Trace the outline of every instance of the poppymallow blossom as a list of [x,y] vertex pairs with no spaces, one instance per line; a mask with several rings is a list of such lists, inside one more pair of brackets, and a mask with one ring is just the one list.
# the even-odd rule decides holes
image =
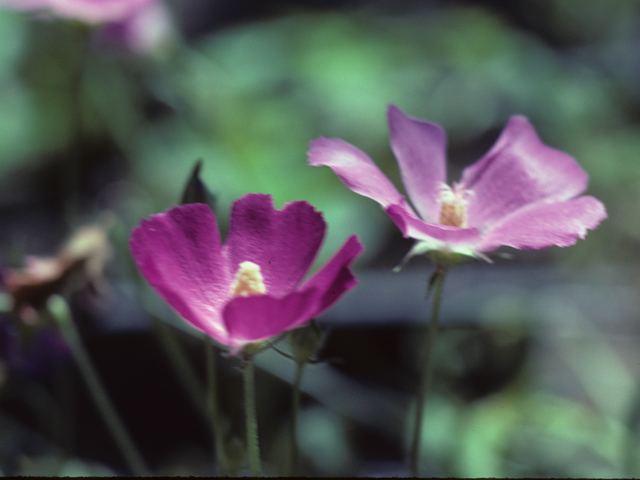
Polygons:
[[0,0],[0,6],[5,6],[13,9],[26,11],[37,10],[49,11],[56,16],[79,20],[88,23],[103,23],[123,21],[158,0]]
[[129,52],[140,55],[148,54],[161,51],[162,47],[170,40],[174,30],[169,12],[164,4],[160,2],[156,2],[139,9],[121,21],[109,23],[98,30],[96,35],[98,43],[114,50]]
[[229,231],[226,242],[222,245],[215,216],[206,204],[189,204],[175,207],[163,213],[153,215],[133,230],[130,241],[132,255],[142,273],[152,286],[186,321],[237,353],[245,344],[261,341],[302,325],[328,308],[358,282],[349,267],[363,249],[356,236],[351,236],[329,262],[305,282],[301,283],[321,246],[326,228],[322,215],[304,200],[285,204],[282,210],[275,209],[270,195],[249,194],[234,202],[231,212]]
[[319,138],[310,142],[309,163],[314,166],[330,166],[350,190],[378,201],[406,237],[418,240],[408,256],[435,251],[487,258],[482,252],[490,252],[503,245],[521,249],[541,249],[554,245],[562,247],[575,244],[578,238],[584,238],[588,229],[594,229],[607,216],[603,204],[592,196],[578,196],[587,189],[588,176],[571,156],[542,143],[528,120],[522,116],[512,116],[493,147],[478,161],[464,170],[460,182],[446,185],[446,134],[439,125],[409,117],[398,108],[390,104],[387,111],[391,146],[398,163],[406,191],[413,204],[413,208],[366,154],[339,138]]
[[61,18],[83,22],[97,27],[95,37],[99,45],[112,49],[142,55],[151,54],[161,51],[162,47],[170,41],[174,31],[170,13],[162,1],[158,0],[0,0],[0,7],[7,7],[15,10],[37,12],[46,17]]

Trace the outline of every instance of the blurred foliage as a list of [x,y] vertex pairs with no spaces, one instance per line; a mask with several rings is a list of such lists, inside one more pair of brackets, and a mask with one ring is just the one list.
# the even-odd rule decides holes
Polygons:
[[[572,154],[590,175],[589,193],[604,201],[610,218],[573,248],[515,253],[514,267],[531,258],[578,274],[603,265],[638,265],[640,237],[640,72],[638,55],[640,4],[633,0],[603,1],[521,0],[498,6],[499,2],[378,2],[317,11],[283,8],[271,17],[228,25],[197,36],[172,37],[162,50],[140,54],[113,50],[99,43],[88,26],[0,10],[0,221],[7,234],[0,238],[1,262],[8,264],[13,253],[52,254],[61,234],[108,209],[116,213],[111,234],[117,262],[107,274],[144,298],[144,307],[171,324],[180,322],[154,294],[139,288],[127,247],[129,231],[142,218],[177,204],[190,178],[191,191],[216,200],[216,213],[224,231],[231,202],[249,192],[270,193],[278,207],[289,201],[306,199],[324,213],[328,223],[327,243],[318,261],[325,261],[351,233],[358,233],[368,252],[359,265],[378,266],[399,261],[407,249],[395,227],[374,202],[350,192],[329,169],[308,168],[305,153],[309,141],[320,136],[342,138],[365,151],[401,189],[399,171],[388,144],[385,107],[392,102],[412,116],[441,123],[449,137],[449,178],[457,181],[463,168],[486,153],[511,114],[528,115],[544,142]],[[539,303],[526,301],[522,292],[510,290],[487,296],[475,305],[474,328],[444,332],[438,343],[439,382],[436,395],[427,402],[423,443],[426,473],[449,476],[619,476],[627,473],[623,451],[638,452],[637,425],[626,426],[625,409],[633,397],[634,379],[611,345],[585,313],[562,297],[541,295]],[[318,475],[356,475],[359,471],[354,423],[325,406],[313,405],[300,417],[301,449],[309,470]],[[579,384],[584,398],[566,398],[537,384],[540,356],[530,356],[529,345],[538,342],[554,350]],[[39,462],[25,457],[19,471],[27,474],[108,475],[111,469],[45,455]],[[191,450],[177,453],[162,471],[184,474],[206,471],[206,454]],[[404,333],[396,358],[409,373],[417,369],[419,335]],[[554,332],[590,335],[588,344],[547,338],[550,326],[534,323],[541,314],[568,329]],[[285,448],[286,434],[273,434],[272,463]],[[404,376],[393,388],[412,390]],[[264,403],[272,406],[282,399],[275,394]],[[174,1],[174,12],[189,12]],[[614,379],[619,391],[605,390]],[[370,399],[354,394],[353,403]],[[269,426],[282,419],[272,414]],[[375,429],[376,417],[365,428]]]
[[[564,258],[611,257],[622,261],[633,254],[629,249],[603,249],[610,240],[632,247],[640,233],[629,199],[637,196],[640,171],[633,160],[640,134],[633,122],[635,99],[615,77],[627,68],[612,62],[608,70],[602,68],[592,45],[555,49],[487,9],[469,7],[428,10],[415,16],[382,16],[369,13],[291,15],[228,29],[199,39],[158,58],[137,59],[102,51],[93,44],[86,27],[62,22],[31,22],[12,13],[0,12],[5,38],[0,51],[0,70],[7,99],[0,114],[0,172],[8,173],[26,161],[40,162],[53,152],[67,151],[79,142],[108,138],[127,160],[137,187],[144,188],[143,204],[130,203],[131,221],[175,203],[193,163],[198,157],[203,159],[202,178],[219,198],[221,212],[227,211],[232,201],[248,192],[272,193],[277,205],[304,198],[325,212],[330,226],[326,252],[335,250],[349,232],[360,233],[372,259],[393,229],[378,207],[346,190],[328,169],[308,169],[304,153],[310,140],[319,136],[339,136],[365,150],[400,187],[398,171],[388,145],[384,108],[393,102],[412,115],[441,123],[450,137],[450,178],[455,181],[462,167],[481,156],[513,112],[528,115],[545,141],[574,155],[591,175],[590,192],[603,199],[611,215],[610,227],[593,232],[589,243],[562,254]],[[589,2],[589,9],[568,9],[560,2],[534,2],[545,5],[561,39],[569,25],[589,25],[600,30],[591,34],[605,51],[609,42],[631,41],[634,2],[622,2],[624,8],[607,10],[608,23],[593,25],[592,19],[603,16],[599,2]],[[625,20],[610,39],[603,25]]]

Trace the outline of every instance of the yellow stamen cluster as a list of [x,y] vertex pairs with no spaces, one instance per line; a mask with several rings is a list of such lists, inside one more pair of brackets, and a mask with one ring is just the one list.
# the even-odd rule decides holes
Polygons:
[[232,296],[247,296],[265,294],[266,290],[262,274],[261,273],[259,265],[249,261],[241,262],[230,289]]
[[448,186],[444,185],[440,196],[441,206],[441,210],[438,224],[462,228],[467,228],[466,213],[466,205],[467,201],[465,197],[467,192],[458,189],[454,183],[454,188],[452,189]]

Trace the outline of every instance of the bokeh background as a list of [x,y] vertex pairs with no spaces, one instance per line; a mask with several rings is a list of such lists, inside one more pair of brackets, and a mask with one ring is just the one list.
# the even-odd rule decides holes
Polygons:
[[[640,301],[640,4],[633,0],[515,0],[511,1],[351,0],[165,0],[159,13],[134,31],[100,27],[0,8],[0,262],[5,272],[25,266],[25,255],[52,256],[82,227],[93,225],[100,253],[87,282],[67,289],[76,322],[120,413],[156,474],[211,475],[211,439],[203,414],[204,350],[201,335],[186,326],[140,278],[127,250],[128,233],[141,219],[177,204],[198,159],[202,161],[200,177],[215,197],[215,211],[224,232],[231,202],[249,192],[271,193],[278,207],[292,200],[307,200],[324,213],[330,228],[318,263],[326,260],[351,233],[358,233],[367,250],[355,267],[362,284],[319,320],[328,335],[318,364],[307,368],[299,433],[305,471],[308,475],[402,475],[429,307],[424,295],[432,267],[426,259],[414,259],[399,273],[391,272],[411,246],[375,202],[350,192],[328,168],[310,168],[305,161],[308,142],[320,136],[340,137],[366,151],[400,188],[398,168],[389,148],[385,111],[391,102],[412,116],[440,123],[448,133],[449,181],[488,150],[511,114],[526,114],[545,143],[572,154],[590,175],[589,193],[603,201],[610,217],[574,247],[534,251],[500,250],[493,264],[475,263],[453,270],[445,285],[434,386],[424,423],[423,474],[431,476],[494,477],[615,477],[640,475]],[[6,315],[1,319],[0,468],[5,474],[74,475],[129,473],[92,403],[71,358],[51,328]],[[275,352],[258,355],[259,425],[266,473],[283,474],[293,365]],[[221,357],[221,396],[229,444],[240,451],[243,433],[241,378],[235,360]],[[167,342],[179,345],[194,373],[190,382],[167,353]]]

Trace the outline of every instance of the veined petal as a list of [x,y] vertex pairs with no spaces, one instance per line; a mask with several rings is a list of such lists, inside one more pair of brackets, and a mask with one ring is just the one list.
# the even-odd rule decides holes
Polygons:
[[469,199],[467,207],[467,217],[468,225],[482,229],[487,228],[513,212],[527,205],[544,200],[550,202],[566,200],[577,196],[587,188],[588,176],[572,157],[563,152],[544,145],[527,119],[522,116],[513,116],[492,148],[482,159],[464,170],[462,177],[461,188],[472,191],[473,195]]
[[260,267],[267,293],[277,297],[290,292],[296,288],[309,269],[321,245],[325,233],[326,225],[321,214],[305,201],[298,201],[286,204],[282,210],[275,209],[270,195],[257,194],[248,194],[235,202],[232,207],[228,237],[223,248],[223,252],[229,263],[229,267],[232,272],[236,271],[241,262],[251,261]]
[[477,246],[477,250],[488,252],[504,245],[520,249],[540,249],[555,245],[563,247],[575,244],[578,238],[584,239],[588,230],[596,228],[601,221],[607,217],[604,205],[594,197],[588,196],[583,196],[578,198],[566,201],[553,203],[540,203],[526,207],[508,216],[485,232]]
[[215,217],[210,208],[203,204],[190,204],[172,208],[166,212],[153,215],[133,230],[130,241],[130,250],[135,261],[143,275],[156,291],[187,321],[195,327],[206,332],[222,343],[227,343],[227,334],[222,322],[221,313],[224,305],[231,296],[229,289],[231,278],[226,262],[221,253],[221,241]]
[[409,213],[404,209],[396,205],[388,207],[386,212],[401,230],[404,236],[423,241],[433,241],[434,245],[438,245],[443,248],[435,248],[433,249],[453,250],[458,251],[460,246],[466,251],[468,247],[475,245],[480,239],[480,234],[478,228],[462,228],[426,222]]
[[439,194],[442,186],[446,181],[446,134],[440,126],[432,123],[412,118],[406,115],[398,108],[393,105],[389,105],[387,114],[390,132],[390,140],[391,146],[400,168],[404,185],[411,201],[424,220],[431,223],[437,222],[440,214]]
[[234,298],[225,306],[223,315],[225,328],[229,333],[230,344],[241,344],[260,341],[270,338],[304,323],[312,318],[317,295],[314,289],[292,292],[282,297],[277,298],[271,295],[258,295]]
[[307,153],[309,164],[313,166],[329,166],[349,189],[361,195],[366,196],[376,201],[384,207],[394,204],[403,204],[408,206],[404,197],[365,153],[348,143],[338,138],[325,138],[321,137],[310,142],[310,149]]
[[353,234],[335,255],[302,286],[301,290],[315,289],[318,297],[314,312],[309,319],[318,315],[327,309],[332,305],[345,293],[357,285],[357,280],[349,268],[358,255],[360,255],[364,249],[357,236]]

